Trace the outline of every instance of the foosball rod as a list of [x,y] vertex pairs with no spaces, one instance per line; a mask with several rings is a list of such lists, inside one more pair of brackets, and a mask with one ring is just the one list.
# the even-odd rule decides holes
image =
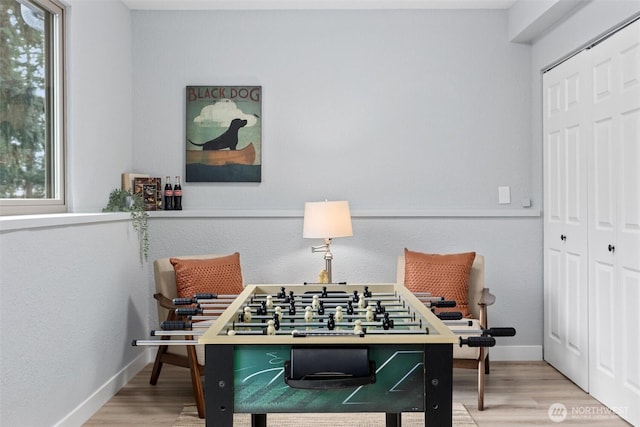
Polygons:
[[[353,299],[353,293],[346,292],[338,294],[330,292],[325,297],[319,292],[315,293],[293,293],[293,299],[312,299],[315,294],[320,298],[333,299]],[[291,297],[290,293],[286,292],[284,297],[280,297],[276,294],[271,294],[257,293],[252,295],[251,299],[254,300],[259,298],[265,300],[270,296],[274,301],[279,300],[285,300],[289,297]],[[399,295],[395,292],[377,292],[370,295],[372,296],[367,296],[363,293],[359,293],[358,296],[362,295],[367,299],[377,298],[378,297],[396,297]]]
[[516,332],[515,328],[509,327],[493,327],[495,328],[481,329],[468,329],[452,330],[453,333],[457,335],[477,335],[499,337],[508,337],[515,336]]
[[151,336],[198,336],[202,335],[207,331],[203,330],[152,330],[150,333]]
[[[280,322],[279,328],[294,328],[317,327],[327,327],[327,323],[323,322],[300,322],[296,323]],[[258,328],[263,329],[268,327],[268,324],[251,322],[246,323],[242,322],[234,322],[229,324],[226,326],[234,329],[239,328]],[[422,326],[422,321],[417,322],[401,322],[394,325],[396,327],[409,327]],[[382,327],[382,321],[374,322],[361,321],[361,327]],[[356,324],[352,322],[335,322],[335,326],[338,327],[353,328]]]
[[216,310],[197,308],[199,307],[183,307],[175,309],[175,314],[179,316],[190,316],[203,314],[204,315],[219,315],[223,313],[225,309]]
[[413,295],[417,298],[422,301],[440,301],[445,300],[445,296],[435,296],[433,295],[429,292],[412,292]]
[[[383,315],[385,313],[390,313],[391,315],[395,315],[395,313],[408,313],[411,311],[407,308],[389,308],[383,307],[383,311],[379,312],[375,310],[375,306],[371,306],[373,312],[379,315]],[[318,309],[311,309],[315,316],[316,315],[321,316],[329,314],[334,314],[337,312],[336,307],[330,307],[324,306],[325,314],[318,314]],[[363,308],[353,307],[353,313],[366,313],[369,309]],[[296,312],[304,313],[307,307],[312,307],[310,306],[299,306],[295,305]],[[288,315],[290,307],[284,306],[280,306],[282,315]],[[256,314],[256,310],[251,311],[252,316],[266,316],[263,314]],[[267,309],[267,312],[273,315],[276,311],[273,309]],[[347,310],[346,308],[341,311],[346,316]],[[192,310],[193,314],[198,310]],[[186,313],[186,311],[182,311],[182,313]]]
[[442,323],[449,327],[454,326],[466,326],[470,327],[474,325],[472,320],[442,320]]
[[210,327],[214,323],[209,321],[195,322],[191,322],[176,320],[171,321],[165,321],[161,322],[160,326],[162,330],[184,330],[196,328],[200,328],[205,329]]
[[198,345],[198,341],[193,339],[189,340],[185,340],[157,339],[152,340],[133,340],[131,345],[134,346],[177,346],[194,345]]
[[235,294],[224,294],[202,293],[196,293],[193,298],[188,298],[181,297],[175,298],[171,301],[176,305],[182,305],[195,303],[202,302],[213,302],[225,300],[233,301],[239,296]]
[[[389,312],[389,319],[415,319],[415,314],[395,314],[398,313],[406,313],[406,311],[398,311],[396,312]],[[301,314],[291,315],[284,312],[280,321],[293,320],[305,320],[304,310],[299,310]],[[343,318],[356,320],[365,318],[366,310],[364,310],[364,313],[356,315],[347,314],[343,312]],[[251,319],[254,320],[265,320],[274,319],[273,315],[258,315],[252,314]],[[322,318],[329,317],[329,315],[335,315],[335,312],[320,314],[314,311],[313,316],[315,318]],[[384,317],[384,313],[373,313],[379,317]]]
[[[366,309],[367,306],[376,307],[376,304],[371,304],[372,300],[365,301],[365,307],[363,308],[358,307],[358,303],[350,300],[344,302],[326,301],[319,300],[318,303],[322,302],[322,305],[326,308],[334,308],[340,306],[344,308],[349,305],[347,303],[351,301],[354,308]],[[297,307],[304,307],[308,306],[313,307],[313,301],[294,300],[294,305]],[[384,307],[406,307],[405,302],[394,300],[392,303],[380,304]],[[273,308],[267,307],[269,310],[279,306],[283,308],[291,305],[290,301],[281,303],[273,302]],[[253,302],[245,305],[251,308],[255,308],[262,307],[262,303],[257,303]],[[376,300],[376,302],[381,300]]]

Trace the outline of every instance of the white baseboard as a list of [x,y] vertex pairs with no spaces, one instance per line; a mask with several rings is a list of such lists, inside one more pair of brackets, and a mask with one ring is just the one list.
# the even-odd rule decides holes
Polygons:
[[54,425],[57,427],[69,427],[82,425],[92,416],[105,404],[125,385],[148,364],[153,361],[155,348],[148,348],[144,351],[130,363],[110,379],[70,413]]
[[491,361],[542,361],[542,345],[524,345],[522,346],[498,346],[491,348],[489,353]]

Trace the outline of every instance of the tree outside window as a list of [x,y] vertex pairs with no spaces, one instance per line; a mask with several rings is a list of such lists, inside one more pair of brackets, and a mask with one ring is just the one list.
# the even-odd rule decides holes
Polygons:
[[0,198],[3,206],[19,205],[21,200],[31,200],[30,206],[36,205],[33,200],[46,200],[48,205],[64,204],[63,193],[62,130],[62,84],[61,73],[62,65],[61,8],[48,0],[0,0]]

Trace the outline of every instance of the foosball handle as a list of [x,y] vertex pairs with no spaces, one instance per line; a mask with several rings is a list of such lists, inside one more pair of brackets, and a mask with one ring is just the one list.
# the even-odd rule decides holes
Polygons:
[[217,294],[209,293],[197,293],[194,295],[194,299],[217,299],[218,295]]
[[485,334],[488,335],[496,337],[497,336],[504,337],[508,337],[515,336],[516,332],[515,328],[511,327],[494,327],[485,330]]
[[175,311],[176,315],[181,316],[191,316],[201,314],[203,313],[203,309],[195,307],[191,307],[193,308],[177,308]]
[[161,329],[166,330],[179,330],[190,329],[192,326],[191,322],[179,321],[163,321],[160,325]]
[[462,313],[458,312],[440,312],[442,313],[437,313],[436,316],[441,320],[458,320],[462,319]]
[[197,302],[193,300],[195,299],[189,298],[174,298],[172,301],[174,305],[189,305],[195,303],[193,302]]
[[435,300],[437,301],[433,301],[430,303],[431,307],[440,307],[438,308],[446,307],[450,308],[452,307],[456,307],[456,301],[442,300]]
[[461,348],[464,344],[470,347],[493,347],[496,343],[495,338],[488,336],[475,336],[477,337],[460,338],[459,344]]

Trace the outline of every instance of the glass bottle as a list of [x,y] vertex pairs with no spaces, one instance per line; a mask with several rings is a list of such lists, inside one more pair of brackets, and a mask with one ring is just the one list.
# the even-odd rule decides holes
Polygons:
[[173,198],[174,194],[170,181],[170,176],[166,176],[166,181],[164,191],[164,210],[172,210],[173,208]]
[[182,210],[182,193],[180,177],[176,175],[176,182],[173,193],[173,199],[174,207],[173,205],[174,210]]

